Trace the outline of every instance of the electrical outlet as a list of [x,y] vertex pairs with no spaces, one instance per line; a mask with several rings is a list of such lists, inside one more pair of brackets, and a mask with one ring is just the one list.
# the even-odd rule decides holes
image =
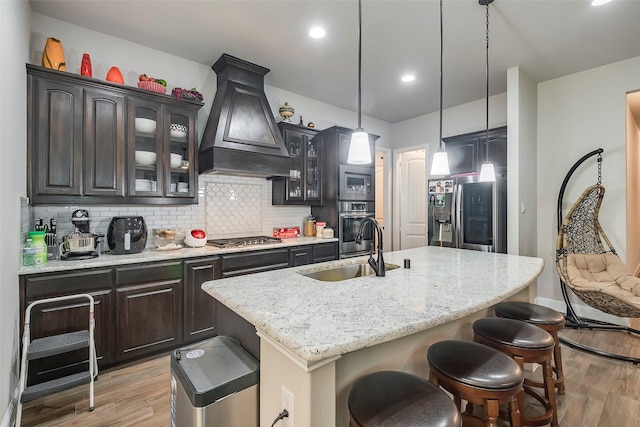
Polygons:
[[281,406],[282,410],[286,409],[288,412],[288,417],[284,418],[281,425],[284,427],[295,427],[294,424],[295,415],[294,410],[294,397],[292,393],[283,385],[281,389]]

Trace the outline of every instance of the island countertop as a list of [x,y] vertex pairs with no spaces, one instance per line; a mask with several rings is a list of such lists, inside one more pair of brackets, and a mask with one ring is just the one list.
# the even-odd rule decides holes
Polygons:
[[[537,258],[429,246],[384,254],[385,261],[402,267],[387,272],[385,277],[367,276],[336,282],[324,282],[299,274],[368,259],[362,257],[206,282],[202,286],[205,291],[255,326],[258,331],[280,345],[302,362],[310,364],[423,331],[489,307],[516,294],[531,285],[543,270],[543,259]],[[410,259],[410,269],[402,268],[404,259]]]

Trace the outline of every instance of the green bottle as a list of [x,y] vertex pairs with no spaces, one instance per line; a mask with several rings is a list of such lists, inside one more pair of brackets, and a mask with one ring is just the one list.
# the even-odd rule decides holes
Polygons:
[[23,252],[23,266],[28,267],[36,266],[35,265],[35,260],[34,256],[35,250],[32,245],[32,240],[30,239],[25,239],[25,244],[22,250]]

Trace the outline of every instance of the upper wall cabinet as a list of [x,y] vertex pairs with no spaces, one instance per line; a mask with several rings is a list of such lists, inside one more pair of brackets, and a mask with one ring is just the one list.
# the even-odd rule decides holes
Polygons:
[[272,205],[290,204],[320,204],[322,196],[321,191],[320,147],[317,140],[312,139],[319,131],[303,126],[279,121],[278,127],[282,134],[290,156],[289,164],[290,174],[288,178],[281,177],[273,178]]
[[[483,162],[487,160],[486,130],[444,138],[445,148],[448,156],[450,169],[450,175],[474,174],[479,173]],[[489,144],[488,159],[494,163],[494,167],[496,171],[506,171],[507,163],[507,126],[489,129]]]
[[123,203],[132,204],[197,204],[196,116],[203,103],[178,101],[172,97],[69,73],[56,71],[27,64],[28,104],[27,124],[28,154],[28,194],[32,204],[80,203],[87,204]]

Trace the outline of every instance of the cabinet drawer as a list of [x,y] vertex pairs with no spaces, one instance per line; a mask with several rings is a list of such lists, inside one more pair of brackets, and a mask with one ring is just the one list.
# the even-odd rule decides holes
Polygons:
[[321,262],[334,260],[338,259],[338,242],[329,242],[313,245],[313,263],[317,263]]
[[289,251],[286,247],[281,249],[274,249],[262,251],[255,251],[239,254],[223,255],[222,268],[223,277],[228,277],[265,271],[289,267]]
[[45,274],[34,276],[27,276],[24,280],[27,300],[31,301],[49,297],[82,293],[92,290],[110,288],[112,287],[112,268],[100,269],[84,271],[77,271],[55,274]]
[[182,275],[182,261],[168,262],[148,264],[117,267],[115,269],[115,274],[116,286],[125,286],[135,284],[145,283],[177,279],[181,279]]

